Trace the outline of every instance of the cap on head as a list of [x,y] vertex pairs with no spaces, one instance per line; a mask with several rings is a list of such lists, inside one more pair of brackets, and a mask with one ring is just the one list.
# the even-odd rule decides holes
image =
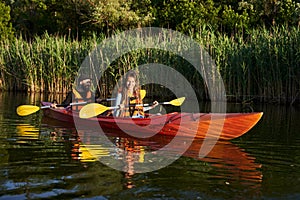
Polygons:
[[79,82],[80,82],[87,79],[91,79],[91,77],[90,76],[86,74],[83,74],[79,76],[78,81]]

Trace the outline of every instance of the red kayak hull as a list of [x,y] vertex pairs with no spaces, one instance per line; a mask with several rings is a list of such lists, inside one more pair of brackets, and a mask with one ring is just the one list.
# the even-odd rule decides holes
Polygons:
[[[81,129],[99,128],[99,125],[104,132],[114,132],[137,133],[139,136],[144,135],[146,138],[157,134],[161,135],[176,136],[185,136],[199,138],[215,138],[223,140],[230,140],[241,136],[250,130],[261,118],[263,114],[262,112],[245,113],[178,113],[176,112],[163,115],[157,115],[142,119],[123,118],[106,116],[100,116],[88,119],[80,119],[78,113],[65,109],[59,109],[47,108],[43,110],[44,116],[50,118],[63,122],[69,125],[75,125]],[[49,102],[43,102],[42,105],[49,105]]]

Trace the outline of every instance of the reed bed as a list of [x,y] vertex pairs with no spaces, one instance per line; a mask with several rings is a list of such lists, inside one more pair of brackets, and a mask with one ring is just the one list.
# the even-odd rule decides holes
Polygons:
[[0,72],[1,76],[0,85],[0,90],[9,90],[35,92],[40,92],[63,93],[70,89],[72,85],[80,65],[87,53],[96,42],[95,39],[84,40],[80,42],[68,40],[64,37],[56,37],[45,34],[43,37],[37,37],[32,41],[26,41],[22,38],[18,38],[14,40],[5,40],[0,42],[1,53],[0,54]]
[[[300,34],[299,27],[275,27],[270,30],[263,28],[254,30],[244,35],[226,36],[207,29],[202,29],[193,34],[194,39],[212,56],[223,79],[228,100],[243,101],[255,100],[263,102],[294,103],[300,100]],[[0,89],[36,92],[66,93],[71,87],[80,65],[89,54],[105,37],[93,37],[79,41],[69,40],[64,37],[55,37],[46,34],[42,37],[37,37],[32,41],[28,42],[21,38],[10,41],[6,40],[0,42]],[[93,70],[104,74],[99,81],[100,95],[105,98],[112,95],[113,90],[119,87],[119,78],[127,71],[132,68],[149,63],[159,63],[173,68],[184,76],[191,84],[198,98],[206,100],[210,99],[207,88],[203,82],[203,76],[195,70],[191,64],[176,52],[184,52],[188,47],[184,38],[180,38],[175,41],[178,45],[171,51],[164,51],[158,48],[152,48],[136,49],[142,42],[145,46],[153,44],[153,41],[138,41],[134,38],[128,38],[130,44],[128,53],[120,55],[117,59],[108,65],[105,72],[103,66],[94,66]],[[154,98],[158,97],[163,98],[173,95],[171,90],[155,84],[146,84],[147,93]],[[158,72],[155,79],[173,82],[176,77]],[[216,71],[207,72],[206,76],[215,76]],[[108,44],[117,55],[119,48],[114,49],[113,44]],[[141,73],[141,83],[146,78]],[[162,46],[169,44],[166,40]],[[108,58],[100,58],[102,62]]]
[[299,27],[275,27],[270,30],[263,28],[254,30],[248,33],[248,37],[241,36],[237,35],[233,37],[228,37],[220,34],[216,35],[209,33],[204,42],[201,38],[197,39],[206,45],[207,49],[216,61],[225,84],[227,94],[232,100],[242,101],[257,100],[263,102],[290,103],[292,104],[300,99],[299,94],[300,90],[300,36]]

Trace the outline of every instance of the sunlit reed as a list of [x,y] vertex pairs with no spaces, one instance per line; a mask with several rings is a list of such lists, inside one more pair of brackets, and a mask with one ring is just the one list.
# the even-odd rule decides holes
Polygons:
[[[270,30],[263,28],[257,29],[243,35],[229,36],[217,33],[207,28],[199,29],[198,33],[193,33],[193,37],[215,60],[217,68],[221,74],[224,82],[228,99],[238,101],[247,101],[252,100],[274,102],[286,102],[293,103],[300,98],[300,33],[299,28],[276,27]],[[46,34],[42,37],[37,37],[32,41],[26,41],[20,37],[12,41],[6,40],[0,42],[0,89],[21,91],[36,92],[65,93],[71,88],[78,70],[82,62],[97,45],[103,41],[104,37],[93,37],[79,41],[70,40],[65,37],[50,36]],[[160,63],[172,67],[183,75],[191,84],[200,99],[210,99],[204,84],[201,75],[183,58],[175,53],[189,49],[184,40],[178,42],[177,48],[172,52],[167,52],[157,48],[134,49],[140,42],[133,38],[128,38],[134,50],[124,54],[110,64],[99,82],[101,96],[106,97],[112,95],[112,91],[118,83],[118,79],[128,70],[147,63]],[[173,94],[166,88],[155,85],[145,85],[151,97],[158,96],[165,97]],[[158,76],[166,80],[171,80],[175,77],[157,72]],[[151,41],[144,40],[144,46],[150,45]],[[162,45],[169,45],[166,40]],[[95,70],[102,70],[97,66]],[[212,77],[216,72],[211,72]]]

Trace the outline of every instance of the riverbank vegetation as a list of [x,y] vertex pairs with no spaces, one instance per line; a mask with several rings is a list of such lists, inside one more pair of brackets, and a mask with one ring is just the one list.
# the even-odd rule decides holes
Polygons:
[[[70,89],[79,68],[86,56],[102,41],[115,33],[133,28],[151,26],[170,28],[181,32],[191,37],[198,42],[215,60],[224,82],[228,99],[236,101],[255,100],[263,102],[296,103],[300,98],[300,33],[299,29],[300,19],[300,4],[293,0],[273,1],[221,1],[211,0],[179,1],[173,0],[157,2],[153,1],[125,1],[121,0],[99,1],[41,1],[20,1],[16,2],[6,1],[0,2],[4,15],[0,19],[0,90],[38,92],[64,93]],[[126,55],[121,57],[109,67],[101,81],[101,96],[106,97],[111,95],[111,90],[123,72],[131,68],[152,61],[155,54],[155,62],[170,66],[179,71],[190,81],[198,97],[205,100],[209,98],[200,75],[193,71],[183,59],[168,53],[153,49],[146,49]],[[157,95],[164,95],[165,91],[156,89]],[[12,19],[8,21],[2,19]]]

